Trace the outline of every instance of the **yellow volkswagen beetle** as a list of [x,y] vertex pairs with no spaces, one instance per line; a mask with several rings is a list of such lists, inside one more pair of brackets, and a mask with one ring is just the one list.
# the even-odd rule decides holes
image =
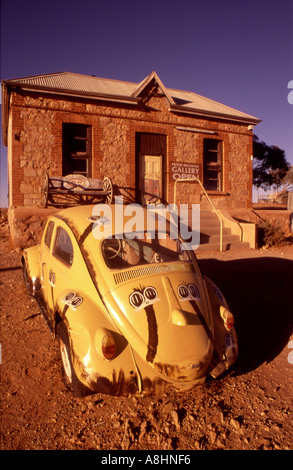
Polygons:
[[207,376],[217,377],[233,365],[239,353],[233,317],[222,294],[211,280],[202,275],[193,251],[187,249],[182,241],[171,236],[171,222],[167,224],[165,234],[160,236],[158,223],[152,233],[143,229],[135,232],[135,238],[129,227],[130,221],[129,216],[123,216],[122,225],[129,231],[121,231],[121,219],[115,222],[114,207],[108,206],[110,212],[102,216],[93,216],[93,206],[80,206],[59,211],[48,219],[40,245],[24,249],[22,260],[25,284],[29,293],[37,302],[54,336],[58,337],[65,380],[76,396],[83,396],[91,392],[97,392],[115,395],[152,392],[158,387],[170,385],[179,390],[188,390],[196,384],[204,382]]

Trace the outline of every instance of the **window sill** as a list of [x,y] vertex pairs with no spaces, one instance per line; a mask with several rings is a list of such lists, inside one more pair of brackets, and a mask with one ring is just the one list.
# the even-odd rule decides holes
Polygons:
[[213,191],[207,190],[206,193],[210,196],[230,196],[230,193],[223,191]]

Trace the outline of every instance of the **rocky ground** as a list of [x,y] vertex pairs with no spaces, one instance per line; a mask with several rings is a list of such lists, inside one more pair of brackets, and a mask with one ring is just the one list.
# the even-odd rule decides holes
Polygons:
[[113,397],[97,394],[81,399],[74,398],[63,383],[57,345],[33,301],[25,295],[19,255],[12,251],[9,244],[7,223],[2,222],[0,230],[1,346],[2,357],[1,374],[1,426],[0,449],[7,450],[152,450],[284,450],[293,448],[292,398],[293,394],[293,306],[292,302],[293,282],[293,245],[254,251],[202,253],[199,258],[202,268],[222,289],[235,316],[240,348],[239,358],[233,370],[220,379],[208,381],[188,392],[180,393],[170,390],[148,397]]

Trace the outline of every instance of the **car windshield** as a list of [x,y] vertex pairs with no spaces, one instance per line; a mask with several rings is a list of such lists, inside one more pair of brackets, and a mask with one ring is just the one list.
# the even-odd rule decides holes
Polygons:
[[190,253],[179,239],[173,239],[167,234],[161,235],[166,238],[159,238],[158,233],[154,234],[150,234],[146,232],[136,233],[136,238],[131,239],[131,234],[116,235],[115,238],[108,238],[103,240],[102,247],[103,256],[108,267],[112,269],[124,269],[129,267],[154,263],[185,261],[191,261],[191,257]]

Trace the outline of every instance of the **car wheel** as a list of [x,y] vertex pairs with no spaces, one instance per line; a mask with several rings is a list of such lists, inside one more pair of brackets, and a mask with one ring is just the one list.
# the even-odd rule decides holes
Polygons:
[[59,349],[61,358],[63,373],[64,380],[66,385],[72,390],[73,394],[77,397],[83,397],[89,394],[90,390],[83,384],[79,380],[74,370],[73,366],[71,353],[68,334],[65,324],[62,322],[57,325],[57,335],[59,343]]

